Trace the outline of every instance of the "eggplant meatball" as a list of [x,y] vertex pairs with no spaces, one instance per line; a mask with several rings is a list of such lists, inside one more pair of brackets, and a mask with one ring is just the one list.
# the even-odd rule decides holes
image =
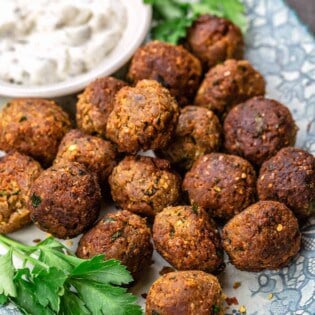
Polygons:
[[70,130],[61,141],[59,148],[54,164],[69,162],[79,162],[86,166],[89,171],[96,174],[98,177],[100,184],[105,183],[113,168],[116,164],[115,157],[116,159],[116,151],[112,143],[103,139],[82,133],[80,130]]
[[115,259],[120,260],[122,264],[126,266],[135,279],[143,269],[150,264],[153,250],[153,247],[150,241],[151,234],[149,229],[146,224],[146,220],[137,215],[125,210],[114,213],[108,214],[99,220],[96,226],[83,235],[79,243],[78,248],[76,253],[78,257],[88,259],[100,254],[104,254],[106,259]]
[[0,159],[0,233],[2,234],[14,232],[31,222],[30,215],[30,210],[28,206],[29,192],[31,185],[38,176],[39,176],[42,169],[39,163],[32,159],[32,158],[17,152],[11,152]]
[[182,46],[176,46],[165,42],[153,41],[138,49],[133,57],[128,74],[128,78],[132,81],[136,82],[140,80],[147,79],[156,80],[169,90],[172,96],[176,98],[180,105],[187,105],[192,100],[199,85],[202,69],[200,61]]
[[245,60],[228,60],[221,64],[220,64],[209,70],[199,88],[194,103],[195,105],[202,106],[214,111],[218,115],[228,112],[234,106],[252,97],[266,94],[265,93],[265,81],[261,74],[253,68],[249,62]]
[[200,158],[194,163],[192,169],[186,173],[183,184],[183,190],[188,192],[189,197],[191,204],[196,204],[209,211],[210,215],[225,220],[230,219],[249,205],[255,202],[256,192],[256,176],[255,171],[250,163],[240,157],[236,156],[218,153],[211,153]]
[[117,145],[120,152],[135,153],[140,150],[156,149],[165,147],[170,140],[176,128],[179,114],[179,109],[176,102],[167,90],[155,81],[147,80],[143,80],[137,83],[136,87],[123,87],[116,95],[114,108],[108,118],[107,125],[107,137]]
[[181,110],[175,136],[170,144],[164,149],[157,151],[158,155],[169,160],[173,164],[181,169],[190,169],[194,161],[198,159],[202,155],[216,151],[219,149],[221,142],[221,126],[218,118],[213,112],[203,107],[191,106],[186,106]]
[[54,165],[40,174],[31,187],[29,206],[31,210],[31,218],[39,228],[59,238],[71,238],[76,236],[88,229],[95,221],[99,215],[101,196],[100,189],[95,175],[88,172],[86,168],[80,163],[75,162],[71,163]]
[[217,270],[222,267],[223,259],[223,253],[219,233],[214,223],[209,217],[205,210],[194,204],[193,206],[187,206],[167,207],[161,212],[157,214],[154,220],[153,231],[153,238],[156,249],[163,257],[166,260],[178,270],[202,270],[208,272],[212,272]]
[[281,148],[294,145],[297,131],[297,127],[288,108],[282,104],[274,100],[261,97],[255,97],[242,104],[235,107],[229,112],[224,122],[225,148],[229,153],[239,155],[245,158],[255,165],[260,166],[266,160],[278,152]]
[[97,135],[104,137],[106,136],[106,125],[108,117],[113,108],[115,94],[123,87],[128,85],[126,83],[113,77],[103,77],[95,80],[86,87],[82,94],[79,95],[76,107],[76,121],[79,128],[88,134]]
[[173,315],[177,314],[184,315],[224,315],[223,300],[223,293],[218,279],[214,276],[202,271],[192,270],[190,271],[185,271],[171,272],[164,275],[154,282],[149,291],[146,300],[146,309],[145,314],[150,315],[156,314],[163,315]]
[[287,147],[280,150],[275,156],[264,162],[261,168],[257,184],[259,199],[264,200],[276,200],[284,203],[291,209],[298,218],[305,219],[315,212],[315,159],[313,155],[301,149],[291,147]]
[[204,14],[200,16],[194,22],[187,32],[186,40],[189,50],[202,62],[204,69],[208,69],[228,59],[240,59],[243,57],[244,45],[243,37],[240,29],[230,21],[223,18]]
[[17,150],[22,153],[29,155],[43,164],[41,165],[47,166],[51,164],[57,152],[59,143],[67,131],[71,128],[71,124],[68,115],[53,101],[41,99],[27,99],[16,99],[7,103],[0,114],[0,150],[8,151],[13,150]]
[[165,160],[148,157],[138,156],[130,156],[123,159],[114,169],[109,178],[109,182],[113,199],[121,208],[140,214],[152,216],[161,211],[166,207],[174,204],[179,200],[180,194],[180,177],[171,171],[169,162]]
[[275,201],[261,201],[252,205],[236,216],[232,219],[224,226],[222,234],[223,246],[231,261],[238,269],[257,272],[266,269],[277,269],[287,265],[300,249],[301,237],[297,220],[292,211],[283,204]]

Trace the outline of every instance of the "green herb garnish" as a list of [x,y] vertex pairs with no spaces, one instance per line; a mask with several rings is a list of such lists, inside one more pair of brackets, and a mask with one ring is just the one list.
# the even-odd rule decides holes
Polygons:
[[194,20],[203,14],[210,14],[229,19],[238,26],[239,26],[243,33],[245,33],[247,28],[247,20],[245,14],[245,7],[241,0],[202,0],[195,2],[176,0],[143,0],[144,2],[153,6],[153,27],[151,31],[151,38],[176,44],[179,43],[180,40],[186,36],[186,29],[191,26]]
[[34,193],[31,197],[31,201],[34,208],[35,206],[35,208],[39,206],[40,205],[42,200],[40,196],[38,196],[35,194]]
[[[65,315],[88,314],[142,314],[141,306],[136,305],[136,297],[128,293],[125,287],[120,287],[129,283],[133,280],[130,274],[120,262],[114,259],[104,260],[104,255],[100,255],[88,260],[78,258],[61,243],[51,237],[34,246],[26,246],[0,234],[0,243],[9,249],[6,255],[0,256],[0,305],[9,302],[14,304],[25,314],[51,315],[58,314]],[[21,258],[23,262],[23,269],[16,268],[12,259],[13,254]]]

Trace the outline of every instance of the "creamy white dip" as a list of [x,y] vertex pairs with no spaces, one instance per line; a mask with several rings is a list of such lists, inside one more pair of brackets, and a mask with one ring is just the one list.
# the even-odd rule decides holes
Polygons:
[[63,81],[88,71],[100,63],[109,52],[117,45],[126,25],[126,10],[120,0],[0,0],[0,79],[10,82],[25,85],[39,85]]

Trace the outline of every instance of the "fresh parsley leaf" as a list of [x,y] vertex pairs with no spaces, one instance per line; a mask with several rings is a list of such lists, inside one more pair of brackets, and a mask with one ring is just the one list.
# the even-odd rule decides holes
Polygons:
[[64,283],[67,279],[67,275],[54,267],[53,267],[48,270],[43,270],[35,276],[33,280],[34,288],[34,293],[37,297],[38,301],[41,305],[45,307],[49,305],[54,312],[58,313],[60,308],[60,298],[64,293]]
[[85,303],[78,297],[76,293],[73,292],[66,288],[64,296],[61,297],[61,308],[60,315],[79,315],[77,314],[84,315],[91,315],[90,311],[86,308]]
[[[15,285],[13,281],[14,274],[15,272],[12,260],[12,250],[9,250],[6,254],[0,257],[0,294],[7,296],[15,297],[16,295],[16,289]],[[2,301],[4,301],[4,298],[2,298]],[[5,302],[1,303],[2,304]]]
[[76,289],[80,295],[81,299],[85,301],[88,308],[92,314],[105,314],[125,315],[129,307],[133,307],[133,315],[143,314],[140,306],[135,306],[134,304],[136,301],[136,297],[126,292],[126,288],[116,287],[106,284],[102,284],[92,281],[82,279],[80,280],[72,280],[71,283]]
[[37,297],[34,295],[32,285],[28,282],[22,279],[20,279],[15,282],[16,283],[17,291],[17,296],[11,300],[16,306],[26,314],[47,315],[54,315],[54,312],[50,309],[41,305],[37,302]]
[[8,297],[6,295],[2,294],[0,296],[0,305],[3,305],[7,303],[8,299]]
[[125,266],[121,265],[119,261],[112,259],[104,261],[104,255],[98,255],[91,259],[83,262],[72,271],[71,276],[72,279],[78,278],[81,279],[86,279],[97,282],[107,284],[105,283],[117,285],[128,284],[133,280],[129,272],[127,271]]
[[194,2],[186,0],[187,1],[175,0],[143,0],[144,2],[153,6],[153,20],[151,34],[151,38],[172,43],[177,44],[185,37],[187,28],[190,27],[195,19],[202,14],[210,14],[229,19],[234,23],[239,26],[243,33],[245,33],[247,29],[247,20],[245,14],[245,7],[241,0],[201,0]]

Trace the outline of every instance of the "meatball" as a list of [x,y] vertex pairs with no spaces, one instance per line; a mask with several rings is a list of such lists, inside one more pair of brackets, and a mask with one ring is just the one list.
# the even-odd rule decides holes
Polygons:
[[236,105],[252,97],[266,94],[265,93],[265,81],[261,74],[253,68],[249,62],[245,60],[228,60],[221,64],[220,64],[209,70],[199,88],[194,103],[196,105],[202,106],[214,111],[218,115],[227,112]]
[[287,147],[280,150],[275,156],[264,162],[261,168],[257,184],[259,199],[264,200],[276,200],[284,203],[293,211],[298,218],[305,219],[313,213],[315,212],[315,159],[313,155],[301,149],[291,147]]
[[204,154],[213,152],[219,149],[221,142],[221,126],[218,118],[213,112],[203,107],[191,106],[186,106],[181,110],[175,136],[169,145],[165,148],[157,151],[157,155],[167,159],[180,169],[190,169],[194,161]]
[[222,232],[223,246],[231,261],[238,269],[257,272],[266,269],[277,269],[287,265],[292,258],[297,254],[300,248],[301,236],[297,220],[293,213],[284,204],[274,201],[261,201],[252,205],[229,221],[224,227]]
[[17,152],[11,152],[0,159],[0,233],[2,234],[14,232],[31,222],[30,215],[30,210],[27,205],[29,198],[29,194],[30,186],[39,175],[42,169],[39,163],[32,159],[32,158]]
[[199,85],[202,72],[202,69],[200,61],[182,46],[176,46],[165,42],[153,41],[138,49],[132,59],[128,74],[128,78],[132,81],[136,82],[143,79],[149,79],[157,81],[170,91],[171,95],[176,98],[180,105],[186,105],[191,102]]
[[169,162],[165,160],[148,157],[138,156],[128,156],[121,161],[114,169],[109,178],[109,182],[113,199],[121,208],[140,214],[152,216],[161,211],[166,207],[174,204],[178,202],[180,195],[180,177],[176,174],[171,172]]
[[117,145],[120,152],[135,153],[140,150],[156,149],[165,147],[170,140],[176,128],[179,114],[179,109],[177,103],[165,88],[155,81],[148,80],[144,80],[137,83],[136,87],[126,87],[121,89],[116,95],[114,108],[108,118],[107,127],[107,137]]
[[79,95],[76,107],[76,118],[77,126],[87,134],[98,135],[102,137],[106,137],[106,125],[108,117],[113,108],[113,105],[115,94],[123,87],[128,85],[124,82],[112,77],[103,77],[95,80],[86,87],[82,94]]
[[202,271],[192,270],[190,271],[185,271],[171,272],[164,275],[155,281],[149,290],[146,302],[146,310],[145,314],[150,315],[156,314],[163,315],[173,315],[177,314],[184,315],[210,315],[224,315],[223,300],[223,293],[218,279],[214,276]]
[[204,69],[208,69],[228,59],[240,59],[243,57],[244,45],[243,37],[240,29],[230,21],[223,18],[218,17],[205,14],[200,16],[194,22],[187,32],[186,40],[189,50],[202,62]]
[[231,155],[216,153],[211,153],[200,158],[194,163],[192,169],[186,173],[183,184],[183,190],[188,192],[189,197],[191,204],[196,204],[204,208],[209,211],[210,215],[220,219],[226,220],[231,218],[238,213],[254,202],[256,197],[256,176],[255,171],[250,163],[240,157]]
[[153,231],[153,238],[156,249],[163,257],[166,260],[177,269],[182,270],[202,270],[207,272],[211,272],[215,271],[222,266],[223,260],[223,253],[219,233],[214,223],[209,217],[205,210],[194,204],[193,206],[187,206],[167,207],[161,212],[157,214],[154,220]]
[[116,164],[116,151],[112,143],[103,139],[89,135],[84,134],[79,130],[70,130],[61,141],[59,148],[54,164],[69,162],[78,162],[84,164],[88,170],[97,175],[100,183],[105,183],[113,168]]
[[274,100],[261,97],[257,97],[251,99],[246,102],[235,107],[229,112],[224,122],[225,149],[230,153],[242,156],[255,165],[260,166],[266,160],[278,152],[281,148],[294,145],[296,137],[297,127],[288,108],[280,103]]
[[99,215],[101,198],[100,189],[95,175],[90,173],[82,164],[76,162],[70,163],[62,164],[55,165],[44,171],[40,175],[34,182],[31,187],[30,194],[29,206],[31,210],[31,218],[39,228],[59,238],[71,238],[76,236],[88,229],[95,221]]
[[96,226],[83,235],[79,243],[78,248],[76,253],[78,257],[87,259],[99,254],[104,254],[106,259],[115,259],[120,260],[122,264],[126,266],[135,279],[143,269],[150,264],[153,250],[153,247],[150,241],[151,234],[149,229],[146,224],[146,220],[137,215],[125,210],[114,213],[108,214],[99,220]]
[[16,99],[7,103],[0,114],[0,149],[5,151],[16,150],[28,155],[39,161],[42,165],[47,166],[51,164],[57,152],[59,143],[64,135],[71,127],[68,115],[53,101],[41,99],[34,99],[27,98],[23,99]]

